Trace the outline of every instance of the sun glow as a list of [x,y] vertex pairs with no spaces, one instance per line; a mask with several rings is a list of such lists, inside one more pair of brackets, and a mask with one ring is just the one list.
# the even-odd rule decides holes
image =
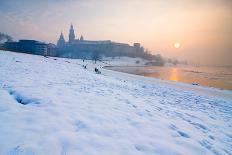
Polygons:
[[174,48],[178,49],[179,47],[180,49],[180,45],[181,46],[179,42],[175,42],[177,43],[174,43]]
[[179,81],[178,74],[178,72],[176,68],[172,68],[171,70],[171,74],[169,78],[169,80],[175,81]]

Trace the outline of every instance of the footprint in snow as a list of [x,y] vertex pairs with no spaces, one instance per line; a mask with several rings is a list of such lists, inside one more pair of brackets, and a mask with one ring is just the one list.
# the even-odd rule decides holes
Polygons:
[[177,132],[178,135],[185,138],[190,138],[190,136],[186,133],[185,132],[180,130],[181,129],[177,129],[179,128],[175,126],[176,125],[170,124],[169,127],[170,129],[176,132]]
[[129,100],[126,99],[125,101],[127,104],[131,104]]
[[213,140],[215,140],[214,136],[209,135],[208,137]]
[[32,104],[40,104],[40,103],[39,99],[31,98],[26,97],[19,93],[15,91],[9,91],[9,94],[12,95],[17,102],[23,105]]
[[143,115],[144,117],[144,113],[142,112],[136,112],[137,115],[142,117]]
[[133,108],[137,108],[137,106],[136,105],[132,105]]
[[212,145],[209,141],[205,140],[202,140],[198,142],[202,145],[200,146],[202,146],[209,150],[211,150],[212,146]]
[[182,137],[186,138],[190,138],[190,136],[186,133],[182,131],[178,130],[177,133]]
[[192,122],[194,123],[190,123],[195,126],[195,128],[204,130],[208,130],[205,126],[199,123],[196,123]]
[[88,127],[87,124],[86,124],[83,122],[79,120],[75,122],[76,131],[78,132],[79,131],[87,128]]
[[8,152],[7,155],[37,155],[37,154],[33,148],[20,146],[19,145],[17,146]]

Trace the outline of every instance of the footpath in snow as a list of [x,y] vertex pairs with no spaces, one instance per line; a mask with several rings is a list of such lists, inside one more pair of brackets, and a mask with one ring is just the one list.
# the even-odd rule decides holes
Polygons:
[[[82,62],[82,60],[55,58],[0,51],[0,151],[0,155],[11,154],[67,155],[72,155],[81,154],[85,155],[100,154],[112,155],[125,154],[130,154],[134,155],[139,154],[181,154],[186,155],[197,154],[232,154],[232,92],[206,88],[197,88],[191,85],[174,83],[158,80],[101,69],[102,74],[94,74],[94,66],[100,66],[106,65],[102,63],[96,65],[89,61]],[[88,64],[86,69],[81,66]]]

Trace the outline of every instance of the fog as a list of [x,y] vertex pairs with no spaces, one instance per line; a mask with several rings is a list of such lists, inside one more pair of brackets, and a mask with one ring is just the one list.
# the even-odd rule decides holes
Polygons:
[[[232,1],[228,0],[165,0],[167,1],[159,0],[116,0],[86,0],[88,1],[80,0],[76,1],[72,0],[50,0],[49,2],[32,0],[23,0],[19,1],[15,0],[10,1],[4,0],[0,0],[0,31],[12,36],[16,39],[27,38],[56,43],[61,31],[67,36],[69,26],[72,22],[76,31],[76,36],[84,35],[85,39],[96,40],[105,40],[109,39],[115,41],[129,43],[139,42],[155,54],[159,53],[166,57],[174,57],[196,63],[201,64],[228,65],[232,65],[232,10]],[[182,45],[177,50],[173,45],[176,41]]]

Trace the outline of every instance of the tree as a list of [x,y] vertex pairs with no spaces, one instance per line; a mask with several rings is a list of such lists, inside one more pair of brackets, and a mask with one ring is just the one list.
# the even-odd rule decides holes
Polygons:
[[101,51],[95,50],[92,54],[92,60],[95,61],[95,65],[96,63],[97,60],[101,60],[102,56],[100,52]]
[[12,41],[12,37],[4,33],[1,33],[0,31],[0,42],[11,41]]

